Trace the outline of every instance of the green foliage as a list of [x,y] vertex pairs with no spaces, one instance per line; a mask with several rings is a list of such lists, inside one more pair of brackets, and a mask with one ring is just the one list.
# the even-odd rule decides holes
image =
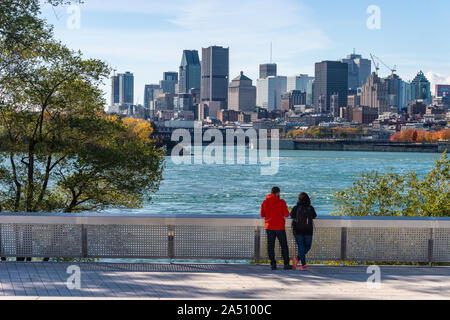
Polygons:
[[376,171],[361,174],[361,178],[356,181],[347,189],[336,192],[334,196],[335,202],[335,209],[333,214],[337,215],[352,216],[408,216],[441,217],[450,216],[450,162],[445,152],[435,161],[435,165],[427,175],[421,180],[413,170],[407,174],[398,174],[391,171],[383,174]]
[[[162,174],[163,154],[148,137],[152,131],[150,124],[107,117],[104,111],[104,103],[100,86],[111,70],[104,62],[94,59],[84,59],[81,53],[70,50],[62,44],[54,40],[49,26],[39,18],[39,1],[34,0],[1,1],[2,20],[0,24],[0,210],[13,212],[62,211],[69,212],[101,209],[111,207],[137,207],[150,198],[150,194],[158,189]],[[65,0],[48,0],[53,5],[70,2]]]

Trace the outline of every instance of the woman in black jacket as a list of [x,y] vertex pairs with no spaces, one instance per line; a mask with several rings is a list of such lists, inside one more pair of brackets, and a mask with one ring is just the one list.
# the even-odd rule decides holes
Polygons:
[[309,251],[311,249],[313,233],[313,221],[317,216],[314,207],[311,206],[311,202],[309,197],[306,193],[302,192],[299,196],[297,204],[292,210],[290,214],[291,218],[293,219],[292,224],[293,231],[296,241],[298,245],[298,257],[293,259],[294,261],[293,268],[296,269],[300,259],[302,265],[300,270],[306,270],[306,255]]

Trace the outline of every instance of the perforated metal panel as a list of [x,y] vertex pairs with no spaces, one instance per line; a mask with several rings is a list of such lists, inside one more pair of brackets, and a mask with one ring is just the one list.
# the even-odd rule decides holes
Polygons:
[[255,231],[254,227],[220,227],[198,226],[176,226],[174,236],[174,254],[176,258],[196,257],[201,258],[246,259],[252,259],[255,253],[254,248]]
[[[311,250],[307,256],[307,260],[338,260],[340,256],[341,238],[341,228],[315,228]],[[292,230],[288,229],[286,231],[288,242],[290,258],[294,257],[298,255],[298,247],[294,236]],[[267,235],[264,230],[261,237],[262,259],[268,259],[267,244]],[[281,250],[278,240],[276,242],[275,252],[277,259],[281,259]]]
[[347,232],[347,259],[355,261],[393,261],[406,262],[410,261],[419,262],[428,262],[428,256],[429,229],[417,228],[349,228]]
[[1,256],[26,257],[79,257],[81,254],[82,243],[81,242],[81,225],[40,225],[18,224],[3,224],[0,229],[1,245]]
[[87,253],[88,257],[121,257],[140,258],[167,257],[168,251],[168,230],[167,226],[140,225],[86,225],[87,249]]
[[434,233],[433,254],[433,261],[436,262],[446,262],[450,261],[450,230],[448,229],[434,229]]

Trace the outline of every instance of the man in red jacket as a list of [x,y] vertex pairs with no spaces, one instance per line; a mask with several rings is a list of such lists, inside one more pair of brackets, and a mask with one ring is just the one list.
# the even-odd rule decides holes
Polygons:
[[275,247],[275,241],[278,237],[282,251],[282,254],[284,262],[284,269],[289,270],[291,269],[289,265],[290,261],[289,256],[289,251],[287,242],[287,238],[285,230],[285,218],[290,216],[286,203],[283,199],[280,199],[280,190],[278,187],[274,187],[271,194],[266,197],[261,207],[261,217],[265,217],[265,224],[268,242],[268,255],[271,262],[272,270],[276,270]]

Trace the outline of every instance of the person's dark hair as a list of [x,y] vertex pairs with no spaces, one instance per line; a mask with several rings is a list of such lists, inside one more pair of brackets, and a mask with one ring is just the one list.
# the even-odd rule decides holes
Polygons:
[[273,193],[271,194],[276,194],[280,193],[280,188],[278,187],[273,187],[271,192]]
[[297,205],[300,206],[310,206],[311,204],[310,198],[309,197],[307,193],[303,192],[299,194]]

